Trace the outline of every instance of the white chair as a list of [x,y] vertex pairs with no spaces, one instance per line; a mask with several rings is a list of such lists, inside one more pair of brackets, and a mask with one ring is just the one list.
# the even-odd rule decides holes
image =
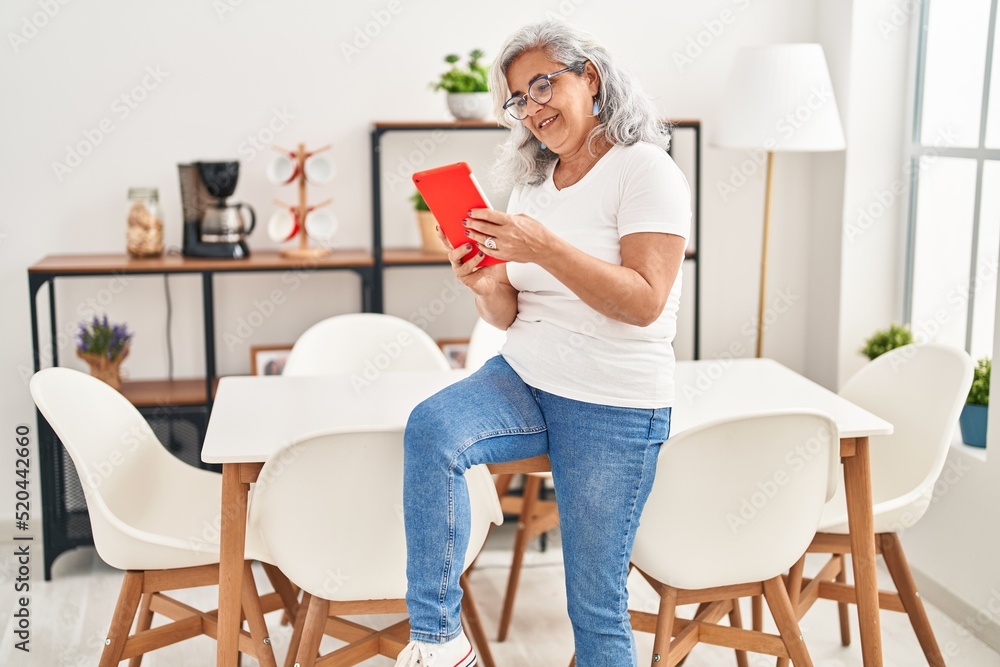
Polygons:
[[[218,584],[221,475],[187,465],[169,453],[159,441],[144,418],[126,398],[100,380],[68,368],[54,367],[37,372],[30,381],[30,390],[35,403],[73,459],[86,498],[96,550],[102,559],[113,567],[126,571],[100,663],[101,667],[109,667],[131,657],[130,666],[138,667],[144,653],[202,634],[215,636],[215,613],[200,611],[164,595],[163,591]],[[297,605],[288,583],[270,564],[264,567],[278,592],[259,598],[250,568],[250,559],[271,562],[266,550],[259,542],[248,538],[244,576],[243,607],[251,631],[241,631],[240,650],[255,656],[264,665],[275,665],[262,614],[283,607],[293,616]],[[155,613],[170,619],[174,622],[150,630]],[[128,634],[139,609],[135,633]]]
[[[894,424],[893,435],[870,437],[871,471],[876,552],[882,554],[897,592],[879,591],[879,608],[907,613],[930,666],[945,665],[903,552],[898,534],[916,523],[929,508],[935,484],[944,467],[955,425],[972,383],[973,361],[964,351],[941,344],[906,345],[887,352],[866,365],[843,386],[839,395]],[[842,479],[836,494],[824,509],[818,532],[808,551],[833,555],[813,579],[802,579],[803,559],[789,572],[789,586],[793,601],[810,601],[797,607],[804,614],[817,597],[839,601],[842,644],[850,644],[847,604],[855,602],[854,586],[846,584],[844,554],[850,553],[845,492]]]
[[477,370],[483,366],[487,360],[497,355],[506,341],[506,331],[498,329],[479,318],[474,327],[470,339],[466,357],[465,368],[471,371]]
[[[383,314],[363,313],[334,316],[314,325],[301,335],[294,345],[284,367],[283,375],[310,376],[329,374],[355,374],[363,381],[374,381],[382,371],[403,372],[452,370],[447,358],[432,338],[416,325],[397,317]],[[471,596],[468,596],[462,611],[484,667],[494,667],[490,647]],[[467,577],[463,576],[462,584],[466,591],[470,589]]]
[[[408,642],[409,623],[404,620],[378,631],[340,617],[346,615],[406,613],[406,546],[403,519],[403,435],[401,429],[320,434],[286,446],[266,461],[253,493],[250,512],[251,530],[257,531],[281,570],[306,593],[295,627],[296,664],[306,667],[314,666],[323,634],[331,634],[349,644],[319,659],[333,664],[352,665],[377,655],[395,657]],[[475,466],[465,473],[472,507],[471,520],[472,533],[464,565],[468,566],[480,551],[491,523],[500,524],[502,516],[491,478],[483,466]]]
[[283,374],[301,376],[333,374],[369,373],[373,377],[384,371],[422,371],[450,369],[447,358],[429,335],[414,324],[395,316],[373,313],[360,313],[335,316],[321,321],[306,330],[295,343],[286,361]]
[[[813,410],[762,414],[718,421],[689,429],[669,439],[661,449],[654,486],[640,520],[631,562],[660,595],[659,614],[631,611],[633,629],[655,633],[653,665],[677,666],[699,641],[738,649],[738,663],[746,665],[744,650],[791,658],[796,667],[812,665],[781,576],[802,555],[813,537],[825,504],[835,489],[840,437],[834,420]],[[780,636],[741,630],[738,598],[764,594],[779,631]],[[675,618],[676,605],[701,604],[693,620]],[[716,625],[727,614],[732,628]]]

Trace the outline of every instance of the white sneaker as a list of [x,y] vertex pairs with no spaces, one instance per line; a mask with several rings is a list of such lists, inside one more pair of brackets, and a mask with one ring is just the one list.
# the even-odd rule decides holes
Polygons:
[[471,667],[477,664],[478,658],[476,653],[463,631],[458,637],[444,644],[433,644],[415,641],[411,641],[400,653],[397,659],[396,667]]

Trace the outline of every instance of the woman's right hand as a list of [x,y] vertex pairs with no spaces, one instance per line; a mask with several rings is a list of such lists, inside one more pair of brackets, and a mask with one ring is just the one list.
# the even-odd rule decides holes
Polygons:
[[473,292],[476,296],[487,297],[495,293],[500,286],[500,272],[502,265],[495,264],[490,266],[480,267],[480,263],[485,257],[481,251],[463,263],[461,259],[472,250],[472,243],[466,243],[454,248],[438,225],[435,232],[449,250],[448,257],[456,277]]

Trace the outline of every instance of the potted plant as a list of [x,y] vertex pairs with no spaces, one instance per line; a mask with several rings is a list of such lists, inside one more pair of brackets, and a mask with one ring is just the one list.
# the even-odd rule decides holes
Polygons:
[[129,332],[125,324],[109,324],[106,313],[102,319],[95,315],[89,325],[85,322],[80,322],[78,334],[77,355],[89,364],[91,374],[116,389],[121,388],[120,365],[129,353],[129,344],[133,334]]
[[422,245],[424,252],[436,254],[446,254],[448,249],[442,242],[436,232],[437,223],[436,219],[419,191],[415,191],[410,200],[417,215],[418,223],[420,230]]
[[963,441],[969,445],[982,448],[986,446],[986,438],[991,366],[991,360],[988,356],[978,360],[974,373],[972,385],[965,405],[960,416],[960,424]]
[[879,330],[866,340],[864,347],[859,351],[871,360],[893,349],[914,343],[913,335],[906,326],[893,324],[887,329]]
[[469,52],[469,59],[465,68],[458,65],[460,58],[459,54],[448,54],[444,61],[451,65],[450,69],[442,74],[439,80],[431,84],[434,90],[443,90],[447,92],[447,103],[450,111],[456,119],[479,119],[488,117],[492,111],[492,100],[488,87],[488,66],[479,62],[485,53],[477,48]]

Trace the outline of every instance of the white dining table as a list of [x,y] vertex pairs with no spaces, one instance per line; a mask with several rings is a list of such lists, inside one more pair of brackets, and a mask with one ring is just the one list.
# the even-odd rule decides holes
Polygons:
[[[241,599],[248,493],[266,459],[285,445],[312,434],[358,428],[403,428],[412,409],[422,400],[468,375],[464,370],[403,373],[384,372],[370,379],[358,376],[285,377],[281,376],[235,376],[220,379],[202,451],[203,462],[222,464],[223,472],[217,665],[237,666],[241,615]],[[774,410],[813,409],[828,413],[838,425],[847,500],[862,649],[865,667],[882,667],[882,658],[868,438],[892,432],[892,425],[771,359],[721,359],[716,360],[677,362],[674,375],[676,392],[671,418],[671,435],[717,419]],[[525,472],[539,468],[536,460],[509,463],[503,470]]]

